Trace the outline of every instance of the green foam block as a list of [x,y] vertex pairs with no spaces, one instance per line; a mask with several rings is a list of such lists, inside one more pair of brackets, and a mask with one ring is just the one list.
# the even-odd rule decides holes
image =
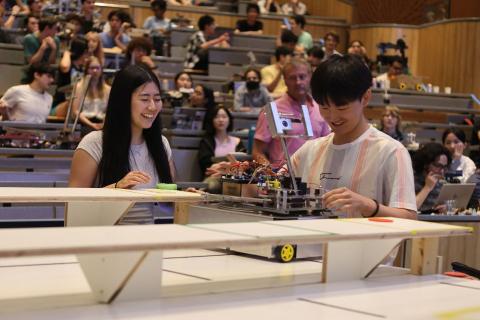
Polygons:
[[157,189],[166,190],[177,190],[177,185],[172,183],[158,183],[156,186]]

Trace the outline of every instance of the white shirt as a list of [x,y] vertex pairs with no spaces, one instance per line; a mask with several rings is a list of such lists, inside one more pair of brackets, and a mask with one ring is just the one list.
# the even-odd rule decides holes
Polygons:
[[20,85],[14,86],[8,89],[1,99],[7,106],[7,113],[10,120],[17,121],[21,121],[35,123],[45,123],[51,109],[53,98],[50,94],[46,92],[40,93],[34,90],[28,85]]
[[[354,192],[373,199],[386,206],[416,211],[416,203],[413,170],[409,154],[403,145],[389,136],[370,126],[361,136],[352,142],[340,145],[333,144],[334,133],[324,137],[308,141],[292,156],[292,163],[294,171],[297,177],[301,177],[302,181],[314,187],[323,186],[328,191],[341,187],[346,187]],[[327,174],[330,179],[320,180],[321,174]]]
[[466,183],[469,178],[474,174],[476,170],[476,166],[475,164],[469,157],[462,155],[460,159],[458,160],[453,160],[450,166],[450,169],[453,170],[462,171],[462,176],[457,178],[459,179],[461,183]]

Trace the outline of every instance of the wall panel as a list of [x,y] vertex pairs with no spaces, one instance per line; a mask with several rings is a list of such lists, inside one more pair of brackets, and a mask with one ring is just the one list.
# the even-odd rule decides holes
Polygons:
[[407,51],[412,73],[423,78],[425,82],[440,86],[442,90],[446,86],[450,86],[454,92],[465,93],[474,93],[480,97],[480,19],[454,19],[432,24],[427,24],[419,26],[383,25],[375,25],[353,26],[350,32],[350,39],[360,39],[365,45],[370,57],[374,58],[376,54],[376,43],[388,41],[395,42],[397,38],[403,37],[409,47]]
[[342,1],[336,0],[302,0],[307,6],[310,15],[326,17],[340,18],[345,20],[348,24],[352,21],[353,13],[353,6],[346,3]]

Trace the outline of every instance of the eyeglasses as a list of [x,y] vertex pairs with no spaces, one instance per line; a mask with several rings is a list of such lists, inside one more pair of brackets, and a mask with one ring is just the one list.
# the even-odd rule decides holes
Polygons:
[[437,163],[433,162],[435,163],[431,163],[431,165],[441,170],[446,170],[448,169],[448,165],[444,165],[439,163]]

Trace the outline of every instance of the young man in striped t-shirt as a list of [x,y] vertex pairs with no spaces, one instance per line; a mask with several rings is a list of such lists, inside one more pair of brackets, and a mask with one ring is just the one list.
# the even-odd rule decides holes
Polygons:
[[[352,55],[334,56],[321,64],[312,76],[311,87],[313,97],[320,107],[320,113],[333,131],[327,136],[306,142],[292,157],[293,168],[296,175],[309,184],[315,186],[322,185],[329,191],[323,196],[326,207],[351,217],[387,216],[416,219],[416,206],[413,173],[410,156],[402,144],[371,126],[363,114],[363,110],[370,102],[372,77],[368,67],[358,58]],[[322,175],[332,179],[321,179]]]

